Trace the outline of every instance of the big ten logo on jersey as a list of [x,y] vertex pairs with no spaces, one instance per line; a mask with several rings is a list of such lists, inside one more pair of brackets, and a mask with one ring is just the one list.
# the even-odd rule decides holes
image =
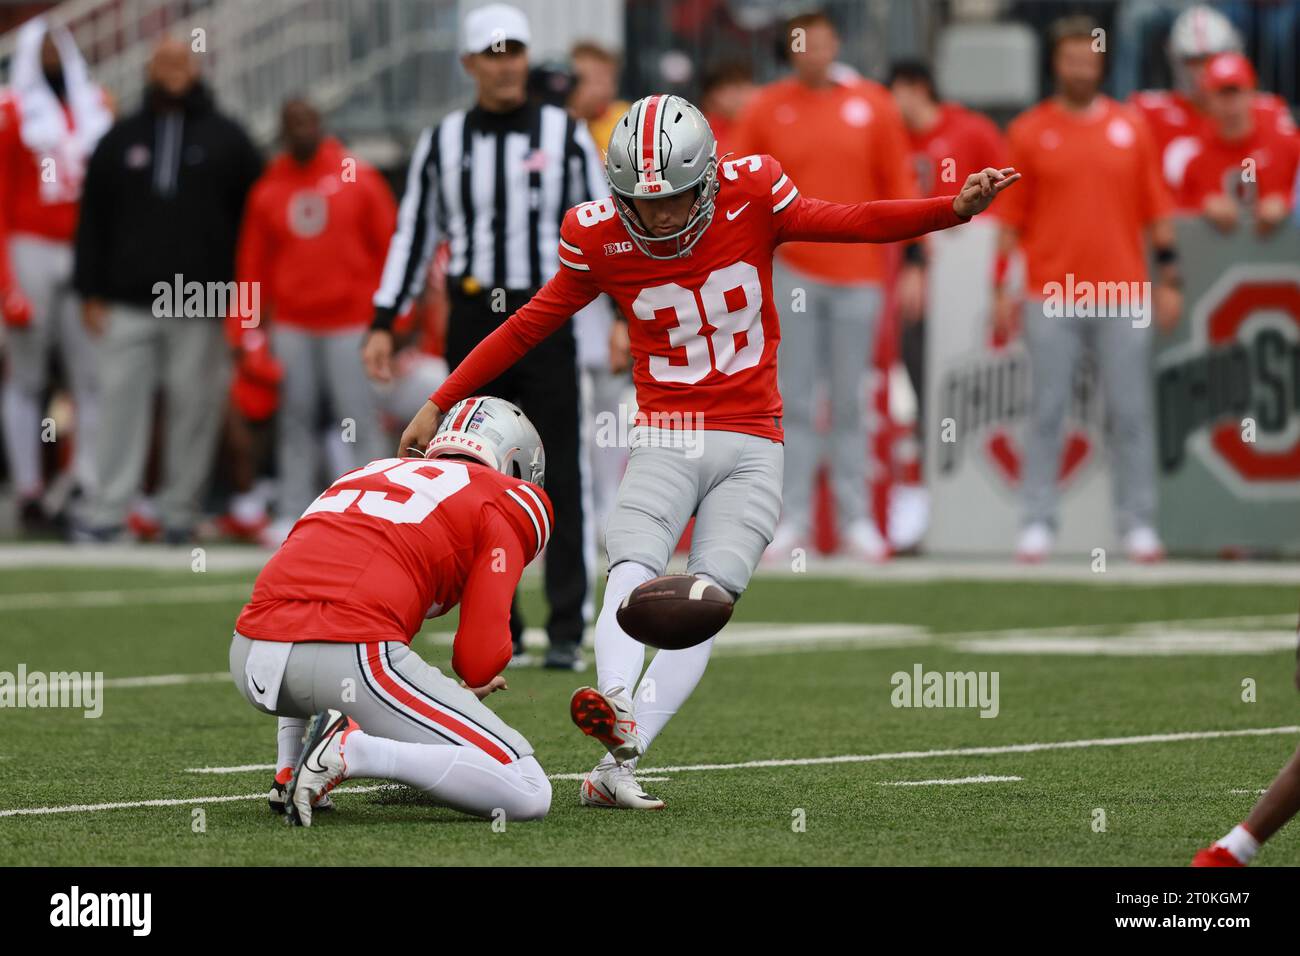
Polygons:
[[621,242],[604,243],[604,254],[607,256],[615,255],[632,251],[634,247],[632,241],[619,241]]
[[316,513],[358,513],[395,524],[413,524],[422,522],[448,498],[470,484],[470,475],[466,466],[460,462],[440,460],[381,459],[341,476],[303,512],[303,518]]

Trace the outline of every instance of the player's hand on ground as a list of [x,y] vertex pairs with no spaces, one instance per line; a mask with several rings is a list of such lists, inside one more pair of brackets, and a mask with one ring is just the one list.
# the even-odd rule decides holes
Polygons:
[[475,688],[470,688],[463,680],[460,685],[468,689],[477,696],[479,700],[482,700],[494,692],[500,690],[508,690],[508,686],[505,680],[502,676],[498,675],[491,680],[488,684]]
[[1155,284],[1153,291],[1153,300],[1154,316],[1157,328],[1164,333],[1171,331],[1177,324],[1181,316],[1183,308],[1183,294],[1180,288],[1165,282]]
[[392,332],[386,330],[374,329],[368,332],[362,347],[362,360],[366,373],[374,382],[390,382],[393,377],[393,360],[394,344]]
[[101,336],[105,330],[107,323],[107,305],[100,299],[85,299],[82,305],[82,315],[83,325],[92,336],[97,338]]
[[444,413],[440,408],[431,401],[427,401],[407,426],[400,439],[398,449],[398,457],[408,457],[423,456],[425,450],[436,433]]
[[1204,215],[1216,229],[1225,234],[1233,232],[1237,227],[1239,216],[1239,206],[1225,194],[1212,195],[1206,199],[1202,209]]
[[957,196],[953,199],[953,206],[956,213],[963,218],[969,218],[987,209],[991,204],[996,196],[1019,180],[1021,176],[1012,166],[1000,169],[989,167],[970,175]]
[[904,322],[916,322],[921,320],[924,313],[926,285],[926,274],[924,266],[914,263],[907,263],[900,269],[895,289],[895,294],[900,316]]
[[621,319],[616,319],[611,326],[609,343],[610,357],[610,372],[616,374],[620,374],[626,371],[630,366],[630,342],[627,322]]

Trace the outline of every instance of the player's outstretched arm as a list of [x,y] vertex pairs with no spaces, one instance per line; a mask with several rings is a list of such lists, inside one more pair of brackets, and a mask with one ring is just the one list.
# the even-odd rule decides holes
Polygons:
[[909,200],[882,200],[848,204],[835,203],[799,196],[778,209],[774,207],[778,242],[801,241],[889,243],[910,240],[929,233],[962,224],[989,206],[997,194],[1021,178],[1013,169],[1008,167],[1001,170],[990,168],[970,176],[958,195]]
[[420,456],[434,435],[445,411],[498,377],[541,341],[564,325],[569,318],[595,298],[598,293],[571,269],[562,268],[530,300],[472,350],[411,421],[402,434],[398,448],[398,457]]

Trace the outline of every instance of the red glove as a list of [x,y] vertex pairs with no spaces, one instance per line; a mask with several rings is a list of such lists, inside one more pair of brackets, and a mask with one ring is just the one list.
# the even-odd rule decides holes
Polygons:
[[16,329],[25,329],[30,325],[32,316],[31,304],[21,290],[14,286],[0,294],[2,301],[3,322],[9,327]]

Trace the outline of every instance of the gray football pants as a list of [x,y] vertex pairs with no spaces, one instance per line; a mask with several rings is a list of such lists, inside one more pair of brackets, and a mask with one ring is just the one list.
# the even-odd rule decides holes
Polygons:
[[85,494],[93,493],[96,483],[93,436],[96,432],[99,407],[96,343],[82,324],[79,300],[72,287],[73,251],[71,244],[21,234],[10,239],[8,249],[15,282],[32,306],[31,323],[25,329],[6,329],[7,370],[3,388],[4,441],[14,486],[25,497],[40,490],[41,399],[47,385],[50,349],[57,343],[75,405],[77,428],[73,473]]
[[[868,518],[867,493],[868,410],[864,386],[883,294],[879,284],[837,285],[821,282],[776,263],[773,271],[773,291],[782,326],[778,372],[784,408],[785,454],[785,505],[782,522],[802,534],[810,531],[814,479],[824,451],[823,440],[831,442],[829,458],[838,523],[843,526]],[[817,434],[815,398],[819,381],[827,384],[832,424],[828,435]],[[804,312],[793,310],[802,301]]]
[[325,709],[336,709],[351,716],[367,734],[414,743],[475,747],[506,763],[533,754],[531,744],[458,682],[424,660],[403,643],[395,641],[362,643],[314,642],[295,643],[289,651],[275,708],[269,708],[255,701],[246,666],[250,652],[259,642],[235,633],[230,650],[231,676],[247,700],[260,711],[279,716],[305,718]]
[[1023,517],[1025,524],[1042,522],[1055,526],[1058,501],[1058,477],[1066,413],[1070,402],[1075,371],[1085,346],[1092,349],[1096,358],[1106,414],[1106,436],[1109,453],[1115,520],[1121,536],[1136,527],[1154,525],[1156,505],[1154,416],[1149,358],[1153,328],[1135,328],[1129,318],[1047,317],[1040,301],[1030,301],[1023,308],[1023,333],[1031,364],[1033,386],[1022,473]]
[[380,425],[378,396],[365,373],[359,353],[366,329],[356,329],[330,333],[314,333],[290,326],[272,324],[272,348],[283,369],[278,430],[279,518],[296,519],[326,486],[321,474],[323,449],[320,430],[322,399],[328,396],[331,428],[340,428],[345,439],[342,445],[350,454],[347,469],[359,467],[391,453]]
[[131,502],[141,489],[152,431],[155,392],[161,386],[164,401],[163,468],[157,502],[164,529],[189,532],[198,521],[201,498],[211,473],[227,401],[229,359],[221,318],[154,316],[149,308],[115,304],[109,307],[107,326],[99,346],[102,406],[95,448],[101,487],[89,519],[96,528],[119,528],[124,524]]
[[708,575],[737,597],[744,591],[763,552],[772,539],[781,507],[784,449],[779,441],[736,432],[703,430],[685,432],[640,426],[631,430],[629,460],[607,528],[606,543],[610,567],[622,561],[634,561],[661,575],[690,517],[695,516],[687,573]]

